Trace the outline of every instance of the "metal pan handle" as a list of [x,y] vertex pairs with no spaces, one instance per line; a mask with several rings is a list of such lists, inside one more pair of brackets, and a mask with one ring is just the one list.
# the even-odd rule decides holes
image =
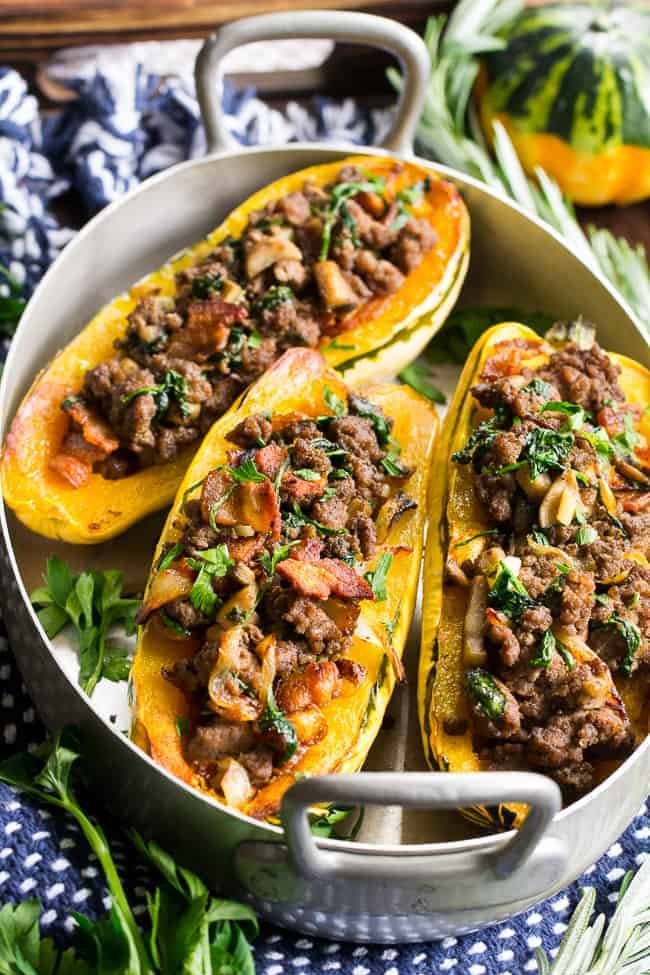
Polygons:
[[[416,773],[366,772],[353,775],[329,775],[300,780],[285,794],[281,814],[293,868],[303,877],[322,880],[348,880],[397,885],[405,874],[410,881],[416,877],[423,882],[444,884],[445,877],[458,889],[460,884],[467,889],[467,907],[471,907],[472,893],[480,882],[491,881],[502,887],[504,881],[522,897],[546,890],[562,873],[568,852],[561,840],[545,835],[548,825],[561,807],[561,793],[556,783],[542,775],[524,772]],[[522,827],[496,848],[450,852],[420,853],[421,846],[400,847],[400,856],[354,854],[354,844],[349,845],[350,852],[340,849],[344,844],[336,844],[336,849],[320,849],[309,829],[308,811],[314,804],[393,805],[423,809],[451,809],[476,805],[496,805],[505,801],[526,803],[531,808]],[[482,888],[479,899],[486,900]]]
[[383,143],[386,148],[404,156],[413,152],[413,137],[426,93],[430,65],[425,43],[415,32],[391,19],[357,12],[313,10],[271,14],[242,19],[223,26],[206,40],[198,55],[195,67],[196,87],[206,132],[208,153],[223,150],[238,145],[227,130],[222,110],[223,74],[223,60],[228,51],[254,41],[299,38],[322,38],[376,46],[395,55],[405,76],[405,83],[399,98],[395,120]]

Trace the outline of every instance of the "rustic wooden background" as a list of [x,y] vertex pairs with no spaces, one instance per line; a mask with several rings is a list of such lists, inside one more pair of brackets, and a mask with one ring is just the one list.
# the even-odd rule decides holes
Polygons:
[[[51,52],[64,47],[100,43],[123,43],[140,40],[204,37],[220,23],[252,14],[277,10],[320,8],[343,9],[349,6],[345,0],[182,0],[13,0],[0,0],[0,63],[16,67],[28,80],[41,99],[46,110],[55,108],[52,100],[53,90],[43,82],[43,66]],[[373,49],[340,45],[325,65],[314,71],[278,73],[272,75],[232,76],[235,84],[256,84],[261,95],[279,108],[290,98],[307,99],[317,92],[335,97],[354,96],[370,106],[387,105],[394,96],[384,74],[391,58]],[[583,222],[594,222],[644,244],[650,255],[650,202],[634,206],[593,209],[579,213]],[[354,8],[392,17],[422,32],[429,15],[451,9],[454,0],[355,0]],[[63,200],[63,210],[70,209],[70,217],[77,224],[81,218],[73,201]]]

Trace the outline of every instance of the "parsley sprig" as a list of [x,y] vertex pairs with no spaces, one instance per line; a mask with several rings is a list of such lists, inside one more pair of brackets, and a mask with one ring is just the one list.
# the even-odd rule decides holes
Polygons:
[[71,624],[77,633],[80,665],[79,684],[90,696],[101,677],[114,681],[127,680],[130,668],[130,661],[127,649],[108,642],[108,634],[111,627],[120,626],[128,636],[135,632],[135,617],[140,604],[139,599],[125,598],[122,594],[123,580],[122,573],[116,570],[85,570],[74,576],[69,565],[54,554],[48,560],[43,586],[32,592],[30,597],[34,606],[38,608],[37,615],[48,637],[52,639],[67,626]]
[[102,869],[111,899],[110,913],[96,921],[73,912],[77,926],[77,946],[63,951],[49,938],[40,938],[38,920],[42,908],[39,899],[30,899],[18,905],[6,904],[0,911],[0,970],[25,975],[109,975],[181,975],[254,975],[255,967],[247,937],[257,935],[257,919],[249,906],[213,896],[200,878],[174,861],[173,857],[154,842],[146,842],[134,829],[128,834],[137,851],[159,875],[159,883],[153,894],[147,894],[147,930],[140,926],[121,882],[102,826],[88,818],[76,795],[74,779],[79,756],[78,742],[68,730],[40,748],[37,754],[21,753],[0,764],[0,780],[46,804],[67,812],[76,821]]
[[347,207],[347,202],[354,197],[363,192],[384,194],[385,184],[383,178],[370,176],[366,179],[357,181],[350,181],[338,183],[332,188],[330,200],[324,212],[324,219],[321,250],[319,256],[319,261],[327,260],[331,243],[332,232],[336,223],[340,218],[344,225],[350,230],[353,242],[357,243],[355,223]]
[[189,595],[192,605],[200,612],[207,616],[213,612],[218,602],[218,598],[212,587],[212,580],[225,577],[228,571],[235,563],[229,556],[226,544],[221,544],[213,548],[202,551],[198,557],[187,559],[189,566],[198,573]]
[[121,401],[125,406],[140,396],[151,394],[156,402],[155,420],[159,421],[164,418],[172,402],[175,401],[183,417],[187,417],[190,412],[190,406],[188,400],[188,388],[186,378],[174,370],[167,370],[161,384],[141,387],[122,396]]

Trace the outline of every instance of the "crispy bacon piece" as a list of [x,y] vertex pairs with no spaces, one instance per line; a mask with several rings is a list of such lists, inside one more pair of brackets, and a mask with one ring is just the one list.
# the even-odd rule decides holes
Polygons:
[[291,558],[301,561],[316,561],[320,559],[323,546],[323,541],[317,537],[309,537],[301,539],[299,544],[294,547],[291,551]]
[[214,299],[192,301],[188,306],[186,327],[175,333],[168,347],[168,355],[173,358],[186,358],[203,361],[226,347],[232,324],[246,319],[246,310],[243,306],[213,298]]
[[294,589],[302,595],[326,601],[331,596],[336,596],[342,599],[374,599],[372,588],[366,580],[355,572],[353,568],[336,559],[324,559],[316,561],[301,561],[290,558],[279,563],[276,571],[291,584]]
[[106,456],[119,448],[119,441],[114,437],[110,425],[93,411],[81,400],[71,399],[66,403],[64,410],[73,422],[79,426],[85,440],[90,444],[100,449]]
[[248,564],[261,552],[264,547],[266,539],[263,535],[259,534],[251,538],[245,538],[230,540],[228,542],[228,549],[229,557],[238,562]]
[[49,468],[68,482],[74,488],[78,488],[87,483],[91,473],[91,465],[73,456],[63,453],[59,453],[50,460],[49,464]]
[[292,472],[288,471],[283,476],[281,482],[281,488],[283,493],[290,498],[300,502],[322,496],[327,486],[327,476],[321,476],[316,480],[306,480],[297,476]]
[[279,538],[281,526],[281,516],[278,503],[272,483],[267,479],[261,482],[234,483],[232,477],[225,471],[211,471],[204,482],[201,497],[201,507],[204,520],[209,522],[211,513],[215,524],[224,526],[245,525],[251,527],[255,533],[270,534],[273,541]]
[[302,673],[298,671],[281,680],[275,695],[278,706],[287,713],[302,711],[312,706],[323,707],[330,703],[331,699],[340,693],[341,685],[341,679],[337,665],[332,661],[326,660],[309,663]]
[[267,477],[270,481],[274,481],[277,475],[287,458],[287,450],[279,445],[274,443],[270,443],[259,450],[256,454],[254,459],[257,469]]
[[516,375],[520,373],[522,360],[528,355],[532,355],[536,349],[540,348],[543,344],[541,340],[531,340],[523,338],[514,338],[495,344],[495,353],[487,359],[480,378],[486,382],[491,382],[505,376]]
[[107,455],[106,451],[99,447],[94,445],[86,440],[82,433],[77,429],[72,429],[66,435],[61,445],[59,453],[73,457],[91,466],[98,461],[104,460]]
[[340,658],[336,660],[336,665],[340,675],[345,680],[347,680],[355,686],[359,685],[366,679],[367,671],[364,666],[348,658]]
[[631,414],[634,423],[636,424],[640,421],[643,411],[643,406],[639,403],[633,403],[625,402],[616,405],[615,407],[609,406],[604,407],[597,413],[597,421],[599,425],[605,428],[610,436],[614,436],[623,432],[625,418],[627,414]]
[[640,492],[626,497],[622,504],[623,510],[626,512],[634,514],[648,510],[650,510],[650,491]]

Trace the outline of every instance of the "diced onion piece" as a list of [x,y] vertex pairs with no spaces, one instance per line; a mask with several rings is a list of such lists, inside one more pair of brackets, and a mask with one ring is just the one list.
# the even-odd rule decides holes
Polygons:
[[190,570],[180,566],[173,565],[155,574],[154,578],[138,618],[139,622],[143,622],[156,610],[178,598],[186,597],[193,587],[193,576]]
[[507,567],[514,576],[518,576],[521,569],[522,562],[521,558],[514,556],[507,556],[502,560],[503,564]]
[[598,482],[600,497],[603,504],[609,515],[615,517],[617,512],[617,504],[615,496],[605,477],[601,477]]
[[506,557],[505,551],[499,546],[490,546],[481,553],[478,563],[481,571],[487,574],[499,564],[497,563],[504,561]]
[[488,585],[485,577],[480,575],[472,578],[464,624],[463,649],[463,656],[464,664],[468,668],[485,666],[487,655],[484,644],[485,613],[487,606]]
[[261,696],[262,700],[267,701],[268,691],[272,686],[275,678],[277,666],[277,641],[275,636],[270,634],[257,644],[255,650],[256,656],[262,661],[262,683]]
[[327,260],[316,262],[313,266],[313,271],[317,286],[326,308],[333,311],[350,309],[359,304],[360,299],[344,276],[340,267],[335,261]]
[[516,479],[529,500],[538,502],[543,499],[550,487],[552,482],[550,476],[547,472],[543,472],[534,479],[531,478],[528,466],[524,466],[517,471],[515,475]]
[[236,808],[242,808],[254,793],[247,770],[237,761],[233,758],[229,758],[224,761],[224,770],[219,785],[224,795],[227,805]]
[[209,707],[226,720],[238,722],[255,720],[261,715],[262,705],[258,698],[249,693],[257,688],[247,689],[240,684],[237,672],[240,665],[240,650],[243,633],[242,627],[233,627],[221,635],[217,658],[208,680]]
[[537,543],[532,536],[527,536],[527,542],[528,546],[535,555],[542,556],[547,556],[558,560],[568,565],[574,569],[579,568],[578,562],[567,553],[558,547],[546,544]]
[[589,710],[603,707],[615,691],[613,680],[609,669],[601,664],[600,658],[588,645],[584,640],[572,632],[567,632],[563,627],[559,627],[554,630],[556,636],[569,651],[577,664],[586,663],[597,663],[597,665],[589,675],[585,677],[582,683],[579,698],[579,706]]
[[541,527],[545,528],[555,524],[570,525],[578,511],[582,509],[579,489],[574,471],[569,470],[560,475],[553,483],[547,492],[539,508],[539,522]]
[[[597,578],[596,581],[598,585],[617,585],[624,581],[631,573],[633,567],[631,564],[630,567],[617,573],[616,575],[602,578]],[[644,554],[635,550],[623,554],[623,558],[639,564],[647,568],[650,564]]]
[[225,628],[230,627],[239,622],[253,613],[255,609],[258,592],[257,584],[254,582],[243,587],[232,595],[220,608],[216,618],[217,622]]

